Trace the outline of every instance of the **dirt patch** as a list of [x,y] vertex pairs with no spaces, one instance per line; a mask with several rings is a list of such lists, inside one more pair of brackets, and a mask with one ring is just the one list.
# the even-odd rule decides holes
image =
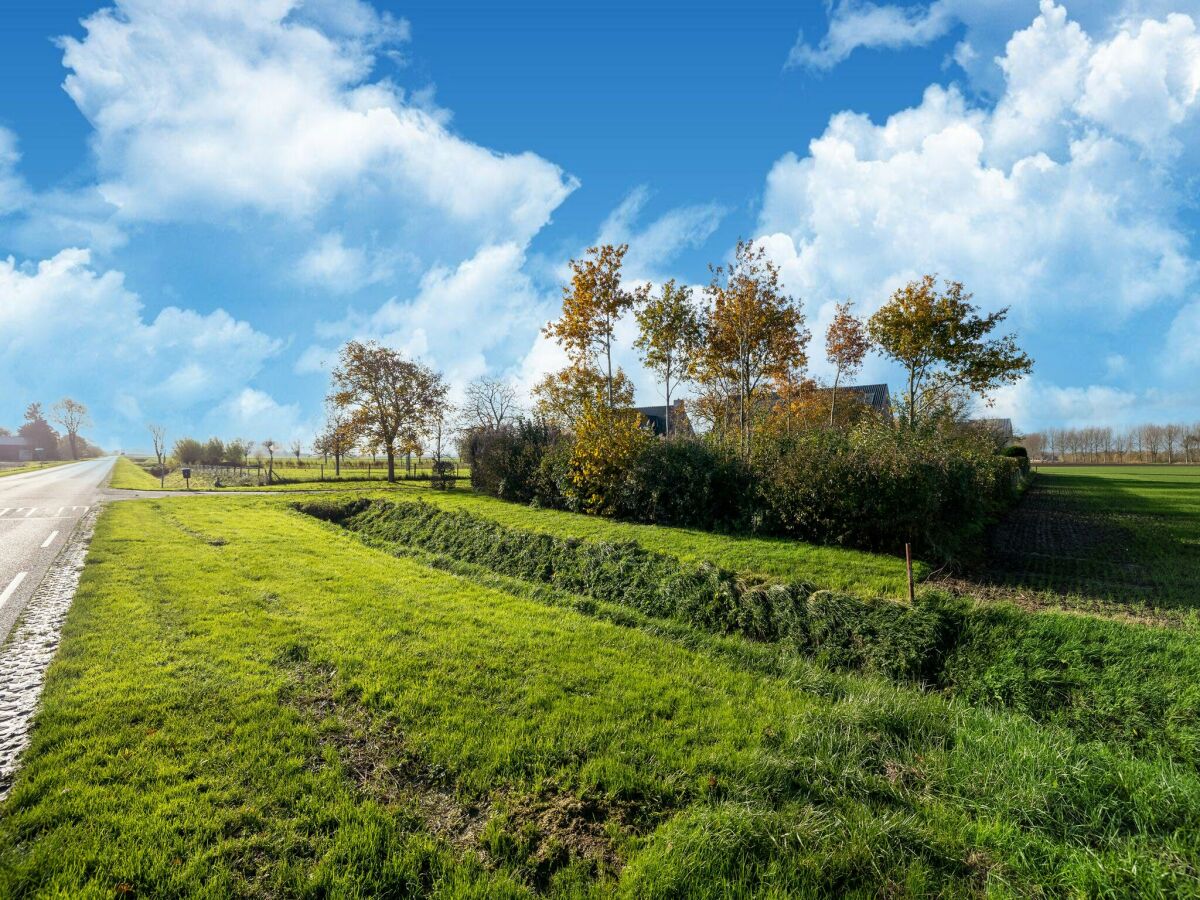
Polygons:
[[[321,748],[333,748],[340,764],[361,793],[400,814],[417,817],[429,831],[460,851],[475,852],[488,868],[504,868],[524,879],[535,891],[547,887],[553,874],[569,864],[585,864],[596,878],[619,874],[624,861],[616,845],[621,835],[637,832],[638,810],[599,798],[581,798],[550,784],[533,796],[503,786],[482,797],[463,792],[452,773],[428,763],[412,752],[399,728],[384,716],[375,715],[355,701],[337,695],[335,669],[308,661],[301,650],[283,660],[294,676],[282,699],[316,727]],[[309,764],[317,768],[326,765],[324,753],[316,754]]]

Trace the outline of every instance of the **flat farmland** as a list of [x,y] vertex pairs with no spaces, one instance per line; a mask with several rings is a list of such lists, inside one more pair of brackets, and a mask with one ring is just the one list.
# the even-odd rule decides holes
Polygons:
[[1080,608],[1120,608],[1182,612],[1200,608],[1200,466],[1074,466],[1070,467],[1042,467],[1019,507],[995,529],[982,584],[1022,591],[1029,597]]

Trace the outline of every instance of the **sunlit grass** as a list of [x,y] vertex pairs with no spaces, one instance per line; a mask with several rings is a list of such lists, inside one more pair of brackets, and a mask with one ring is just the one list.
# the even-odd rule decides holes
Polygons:
[[[624,626],[539,600],[526,589],[454,575],[378,552],[269,498],[197,498],[115,504],[103,516],[49,680],[24,770],[0,813],[0,896],[242,896],[521,895],[535,888],[550,896],[943,895],[1179,895],[1195,892],[1200,853],[1200,778],[1174,765],[1087,743],[1014,715],[982,711],[868,678],[832,675],[800,659],[765,658],[761,646],[633,621]],[[437,778],[446,802],[483,808],[489,824],[474,838],[450,841],[427,809],[378,788],[334,738],[353,726],[373,729],[378,766],[403,777]],[[612,869],[546,843],[554,823],[522,821],[513,810],[558,797],[582,798],[607,817]],[[326,672],[333,702],[304,706],[307,675]]]

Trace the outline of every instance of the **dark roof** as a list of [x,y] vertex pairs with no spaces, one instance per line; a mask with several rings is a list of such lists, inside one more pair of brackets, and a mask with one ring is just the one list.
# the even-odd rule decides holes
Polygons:
[[[869,385],[852,385],[838,386],[838,394],[849,393],[858,395],[859,399],[868,406],[879,411],[885,412],[890,410],[890,394],[887,384],[873,384]],[[820,388],[819,391],[826,392],[832,390],[832,388]]]
[[[634,407],[635,411],[642,415],[651,426],[655,434],[661,436],[666,433],[666,405],[661,405]],[[677,400],[672,406],[672,423],[673,431],[681,412],[686,418],[686,410],[682,400]]]

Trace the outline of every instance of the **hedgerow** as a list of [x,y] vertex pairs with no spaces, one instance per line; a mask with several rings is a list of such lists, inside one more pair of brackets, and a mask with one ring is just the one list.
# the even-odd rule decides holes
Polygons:
[[818,590],[804,581],[779,582],[739,575],[708,563],[693,564],[644,549],[639,544],[594,542],[521,530],[461,511],[446,511],[427,504],[361,500],[346,504],[301,504],[300,511],[340,524],[375,546],[410,546],[477,564],[500,574],[547,584],[598,600],[630,607],[650,616],[676,618],[701,628],[780,644],[837,670],[873,673],[947,693],[971,702],[1013,708],[1038,721],[1064,726],[1085,739],[1103,740],[1196,765],[1200,758],[1200,660],[1192,635],[1078,616],[1026,612],[1006,604],[980,605],[934,592],[923,593],[914,605]]
[[[498,428],[472,431],[463,443],[475,490],[503,499],[578,512],[597,513],[632,522],[792,537],[809,542],[900,554],[909,542],[922,559],[953,563],[973,553],[986,526],[1015,501],[1022,474],[1018,460],[999,456],[983,437],[973,432],[895,429],[867,423],[855,429],[814,429],[761,439],[751,460],[743,460],[727,448],[701,439],[646,440],[622,455],[620,465],[600,466],[604,477],[588,478],[583,491],[576,461],[580,440],[595,441],[588,433],[573,435],[521,421]],[[583,458],[605,460],[604,452]]]

